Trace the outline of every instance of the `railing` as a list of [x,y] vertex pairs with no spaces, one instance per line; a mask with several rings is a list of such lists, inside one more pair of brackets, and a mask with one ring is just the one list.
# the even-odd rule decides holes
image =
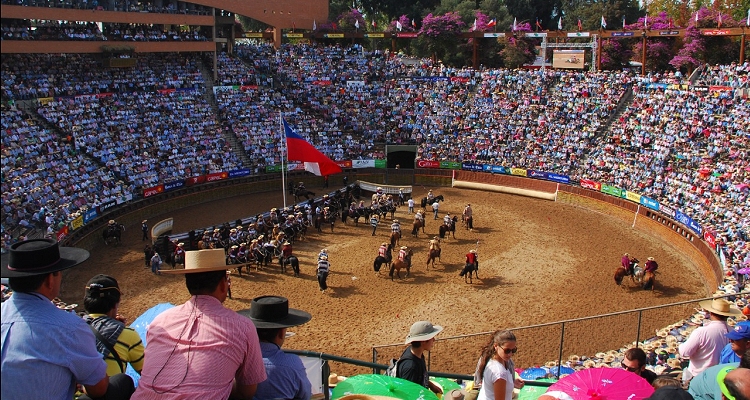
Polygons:
[[[329,365],[329,361],[353,365],[360,367],[364,367],[372,369],[371,373],[376,374],[380,374],[386,370],[388,365],[348,358],[324,353],[300,350],[296,350],[284,349],[285,353],[308,357],[321,359],[323,361],[322,372],[322,380],[323,392],[326,400],[329,400],[329,394],[328,377],[331,371]],[[469,381],[473,380],[473,375],[468,375],[451,373],[428,371],[429,376],[453,379],[459,381]],[[553,383],[547,382],[528,381],[526,385],[531,386],[548,387]]]
[[[558,365],[564,365],[571,355],[591,355],[609,349],[618,349],[657,337],[656,332],[664,327],[663,321],[671,319],[675,322],[685,320],[692,315],[699,301],[714,299],[710,297],[704,298],[593,316],[513,328],[521,350],[514,357],[517,366],[523,368],[541,365],[554,359]],[[428,359],[428,369],[455,371],[473,371],[480,350],[486,343],[493,332],[480,332],[443,338],[438,337]],[[372,346],[373,363],[384,362],[400,355],[404,347],[403,343]],[[613,335],[592,335],[592,331],[601,332],[592,328],[606,326],[612,327]],[[737,294],[725,295],[716,297],[750,297],[750,291]],[[467,351],[474,351],[466,357]]]

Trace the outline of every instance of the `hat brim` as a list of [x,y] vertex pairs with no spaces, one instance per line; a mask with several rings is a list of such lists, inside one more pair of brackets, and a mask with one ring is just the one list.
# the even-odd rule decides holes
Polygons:
[[733,330],[732,330],[725,334],[725,338],[732,340],[750,340],[750,337],[748,337]]
[[729,310],[726,312],[714,309],[712,306],[712,300],[705,300],[698,303],[704,309],[712,313],[724,316],[736,316],[743,315],[741,310],[730,305]]
[[210,272],[215,271],[228,270],[234,267],[230,265],[224,265],[222,266],[206,267],[186,269],[180,269],[160,270],[160,273],[164,274],[173,275],[190,274],[195,273]]
[[433,325],[433,331],[429,333],[420,334],[413,337],[407,337],[405,344],[409,344],[416,341],[425,341],[429,340],[433,338],[443,330],[443,327],[438,325]]
[[309,322],[312,318],[311,314],[302,310],[290,308],[289,307],[287,316],[282,319],[274,321],[267,321],[254,318],[251,317],[250,309],[239,310],[237,313],[246,317],[253,321],[256,328],[265,329],[284,328],[298,326]]
[[86,261],[90,256],[89,251],[80,248],[70,247],[59,247],[60,259],[57,263],[46,268],[38,269],[31,271],[22,271],[9,269],[10,259],[10,252],[1,255],[0,260],[2,267],[0,269],[0,277],[5,278],[10,278],[34,276],[60,271],[71,268]]

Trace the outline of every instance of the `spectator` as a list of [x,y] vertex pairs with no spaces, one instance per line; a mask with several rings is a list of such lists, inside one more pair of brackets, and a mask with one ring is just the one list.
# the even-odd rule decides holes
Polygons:
[[[186,285],[192,297],[186,303],[168,310],[156,317],[149,327],[145,360],[139,386],[133,396],[133,400],[154,399],[175,399],[188,397],[198,397],[206,399],[252,399],[259,383],[266,379],[256,328],[250,320],[222,306],[227,297],[228,286],[226,272],[225,255],[223,249],[186,251],[185,269],[169,270],[164,274],[184,274]],[[190,346],[195,341],[200,341],[201,346]]]
[[414,323],[411,327],[405,343],[410,346],[405,349],[398,361],[397,366],[396,376],[403,379],[410,381],[427,388],[437,394],[442,394],[442,389],[429,380],[424,353],[430,351],[434,344],[434,337],[443,330],[442,326],[434,325],[428,321],[419,321]]
[[481,382],[481,386],[477,400],[511,400],[514,388],[521,388],[525,385],[522,380],[515,378],[515,365],[511,356],[516,353],[518,349],[515,335],[509,330],[498,330],[493,333],[488,342],[482,349],[475,376],[475,381]]
[[328,256],[324,255],[319,257],[317,264],[316,273],[319,286],[321,292],[325,294],[328,288],[327,284],[327,280],[330,270],[330,264],[328,260]]
[[737,368],[727,372],[723,380],[719,382],[722,390],[722,399],[733,400],[750,400],[750,369],[744,368]]
[[750,368],[750,349],[743,354],[740,363],[733,363],[719,364],[708,368],[703,372],[691,380],[688,389],[689,393],[697,400],[720,400],[722,397],[722,391],[717,379],[721,371],[728,367]]
[[742,356],[750,347],[748,344],[750,341],[750,321],[740,321],[725,335],[729,342],[721,351],[720,362],[721,364],[739,362]]
[[623,369],[634,373],[647,380],[649,384],[653,384],[653,383],[657,376],[653,371],[646,369],[646,354],[641,348],[631,348],[624,353],[624,357],[621,363]]
[[645,400],[693,400],[693,396],[692,396],[686,391],[682,387],[667,385],[668,386],[663,386],[655,390],[653,394]]

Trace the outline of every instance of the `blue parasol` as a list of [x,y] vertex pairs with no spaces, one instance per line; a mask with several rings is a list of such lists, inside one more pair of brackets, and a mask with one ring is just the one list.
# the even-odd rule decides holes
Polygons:
[[[168,309],[169,309],[175,306],[170,303],[162,303],[153,307],[146,311],[138,317],[131,323],[130,328],[134,329],[140,336],[145,348],[146,346],[146,339],[147,327],[155,318],[157,316]],[[127,368],[125,373],[132,378],[136,388],[139,384],[140,374],[135,371],[128,362]]]
[[534,368],[530,368],[526,369],[520,373],[520,377],[524,380],[534,380],[545,377],[548,372],[545,368],[536,367]]
[[559,375],[567,375],[571,374],[575,372],[575,370],[571,368],[563,366],[558,367],[558,366],[551,368],[550,369],[550,374],[557,376],[558,374],[558,369],[559,367]]

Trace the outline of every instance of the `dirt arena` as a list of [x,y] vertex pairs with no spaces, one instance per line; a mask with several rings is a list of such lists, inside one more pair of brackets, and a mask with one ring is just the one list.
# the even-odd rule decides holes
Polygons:
[[[607,215],[566,204],[496,193],[436,187],[435,193],[445,195],[446,203],[441,203],[440,218],[447,212],[459,215],[468,201],[475,212],[475,232],[458,227],[455,239],[446,239],[442,245],[442,263],[427,271],[426,266],[428,239],[436,235],[440,221],[434,221],[429,210],[426,231],[416,239],[409,235],[412,218],[402,206],[396,214],[405,230],[402,243],[414,249],[412,276],[392,282],[386,273],[375,275],[372,266],[379,245],[388,239],[389,227],[381,226],[373,238],[370,226],[337,223],[334,232],[313,233],[295,245],[295,253],[301,260],[302,277],[281,274],[277,266],[242,277],[232,275],[233,298],[224,304],[235,311],[249,307],[252,298],[262,295],[281,295],[289,298],[292,307],[304,309],[314,315],[311,323],[292,329],[297,335],[287,340],[285,347],[322,352],[371,361],[373,345],[402,343],[413,321],[427,319],[446,328],[438,338],[563,320],[697,298],[705,296],[704,282],[691,262],[666,243],[632,227],[621,217]],[[114,275],[119,281],[124,295],[120,311],[131,321],[150,307],[162,302],[183,303],[189,298],[182,276],[155,276],[145,268],[140,226],[128,226],[121,247],[97,247],[88,262],[67,272],[61,297],[68,302],[80,303],[86,281],[97,272]],[[173,216],[175,233],[210,226],[254,214],[282,204],[281,193],[268,193],[227,199],[148,218],[151,223]],[[571,354],[592,354],[625,345],[620,338],[634,339],[636,319],[625,319],[578,326],[579,337],[569,335],[577,329],[567,330],[564,358]],[[487,338],[483,336],[472,339],[438,342],[432,356],[432,370],[472,374],[480,346]],[[611,277],[624,251],[644,261],[653,255],[660,265],[656,291],[648,293],[630,285],[618,289]],[[517,362],[523,368],[557,358],[560,327],[519,331]],[[313,263],[319,249],[329,248],[331,268],[328,294],[319,292]],[[480,280],[469,286],[458,275],[467,253],[479,241]],[[681,313],[666,312],[647,322],[654,330],[685,317]],[[400,354],[402,345],[379,350],[379,363]],[[367,370],[334,363],[331,369],[343,374],[363,373]],[[624,330],[618,323],[626,323],[630,330]],[[427,193],[416,192],[415,198]]]

